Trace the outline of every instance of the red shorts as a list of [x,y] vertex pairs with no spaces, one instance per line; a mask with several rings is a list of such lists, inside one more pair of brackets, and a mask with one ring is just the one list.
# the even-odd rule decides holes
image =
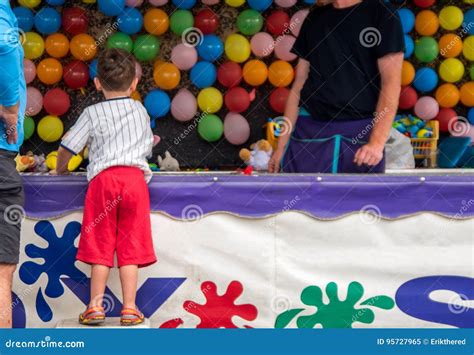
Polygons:
[[123,166],[117,166],[106,169],[91,180],[86,196],[81,233],[77,256],[77,260],[90,264],[97,264],[114,267],[114,255],[117,251],[118,267],[129,265],[136,265],[143,267],[156,262],[151,230],[149,193],[143,171],[139,168]]

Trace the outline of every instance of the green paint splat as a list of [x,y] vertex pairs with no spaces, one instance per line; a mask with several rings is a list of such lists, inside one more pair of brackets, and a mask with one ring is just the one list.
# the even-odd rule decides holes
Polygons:
[[[326,305],[323,301],[323,292],[319,286],[309,286],[302,291],[301,296],[301,301],[306,305],[316,307],[316,311],[313,315],[299,316],[296,320],[297,328],[313,328],[317,325],[321,325],[324,328],[352,328],[352,324],[359,322],[367,324],[373,323],[375,319],[375,313],[367,307],[372,307],[388,310],[393,308],[395,304],[392,298],[382,295],[372,297],[360,302],[364,294],[364,287],[359,283],[354,281],[349,284],[346,300],[341,301],[338,296],[338,287],[336,283],[330,282],[326,287],[326,294],[329,300]],[[291,309],[280,314],[275,321],[275,328],[285,328],[303,309]]]

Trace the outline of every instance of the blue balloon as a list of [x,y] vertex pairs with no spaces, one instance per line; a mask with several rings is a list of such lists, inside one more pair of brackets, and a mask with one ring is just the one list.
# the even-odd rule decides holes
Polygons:
[[89,75],[90,79],[94,79],[97,75],[97,65],[98,61],[99,60],[95,59],[89,64]]
[[414,42],[411,36],[407,35],[404,35],[404,42],[405,46],[404,57],[406,59],[411,57],[414,51]]
[[438,83],[438,76],[435,70],[431,68],[426,67],[416,70],[415,77],[413,82],[413,86],[419,91],[423,93],[429,92],[433,90],[437,87]]
[[470,108],[468,112],[468,113],[467,117],[470,124],[473,125],[474,125],[474,108]]
[[13,11],[17,19],[18,25],[19,28],[25,32],[28,32],[32,30],[34,23],[34,15],[32,11],[28,8],[20,6],[21,7],[17,7],[13,8]]
[[224,45],[220,38],[214,34],[210,34],[204,36],[201,42],[197,47],[197,50],[200,57],[206,61],[213,62],[219,59],[222,55],[224,51]]
[[402,8],[398,10],[398,13],[401,21],[403,32],[404,33],[406,34],[412,31],[414,27],[415,23],[415,16],[413,12],[410,9],[406,8]]
[[51,6],[60,6],[64,4],[65,2],[65,0],[46,0],[47,3]]
[[120,31],[129,35],[135,34],[139,32],[143,25],[143,17],[140,11],[135,8],[127,7],[117,18],[119,24],[118,27]]
[[268,9],[271,5],[273,1],[274,0],[248,0],[247,2],[250,7],[255,10],[262,12]]
[[154,89],[147,94],[144,101],[144,105],[148,113],[152,119],[160,118],[164,116],[168,113],[170,109],[171,103],[170,99],[167,93],[163,91],[158,89]]
[[199,88],[204,88],[212,86],[216,80],[217,76],[217,72],[216,68],[212,63],[205,61],[199,61],[191,70],[190,77],[193,84]]
[[471,9],[464,14],[463,25],[463,29],[471,35],[474,35],[474,9]]
[[38,32],[42,34],[51,34],[56,32],[60,29],[61,25],[61,16],[58,11],[50,7],[43,7],[35,16],[34,20],[35,26]]
[[125,0],[98,0],[98,6],[100,11],[107,16],[116,16],[120,14],[125,8]]
[[190,9],[195,6],[196,2],[196,0],[172,0],[172,3],[177,7],[181,9]]

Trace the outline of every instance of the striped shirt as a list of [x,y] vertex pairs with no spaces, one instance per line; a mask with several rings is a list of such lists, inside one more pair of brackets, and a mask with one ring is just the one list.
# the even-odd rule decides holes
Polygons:
[[147,183],[151,178],[152,174],[147,162],[147,156],[151,156],[153,144],[153,134],[150,127],[150,118],[144,106],[139,102],[128,97],[121,97],[107,100],[88,107],[84,111],[62,141],[61,146],[74,154],[79,153],[87,145],[89,149],[89,164],[87,170],[87,177],[89,181],[103,170],[113,166],[133,166],[143,169]]

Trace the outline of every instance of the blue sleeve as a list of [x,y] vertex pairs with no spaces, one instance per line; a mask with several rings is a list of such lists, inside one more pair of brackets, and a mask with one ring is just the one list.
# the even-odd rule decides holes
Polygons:
[[22,61],[21,50],[16,46],[21,46],[17,28],[13,27],[12,22],[8,20],[4,7],[0,7],[0,33],[3,34],[0,38],[0,63],[3,63],[0,67],[0,105],[8,107],[13,106],[19,102],[20,98],[20,79],[23,75],[22,68]]

